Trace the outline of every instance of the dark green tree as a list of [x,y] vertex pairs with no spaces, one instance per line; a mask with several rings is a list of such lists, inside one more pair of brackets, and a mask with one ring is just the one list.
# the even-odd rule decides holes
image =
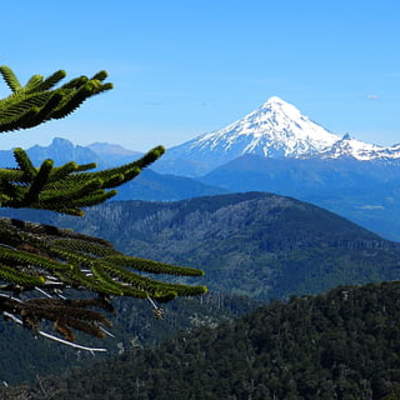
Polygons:
[[[112,310],[111,300],[112,296],[127,296],[146,299],[152,304],[156,316],[162,317],[162,310],[155,303],[169,301],[178,296],[198,295],[206,292],[206,287],[164,282],[151,278],[149,274],[167,274],[181,276],[199,276],[203,273],[198,269],[174,266],[121,254],[107,241],[51,226],[0,217],[0,311],[5,318],[23,325],[44,336],[70,344],[74,339],[74,330],[82,331],[97,337],[104,337],[110,324],[104,315],[94,309]],[[164,152],[164,147],[158,146],[139,159],[119,167],[88,173],[96,164],[79,165],[73,161],[61,166],[55,166],[51,159],[46,160],[38,167],[34,166],[23,148],[14,149],[14,155],[18,168],[0,168],[0,207],[43,209],[76,216],[83,216],[85,207],[102,203],[116,194],[114,188],[134,178],[146,167],[158,159]],[[88,98],[111,89],[112,83],[104,83],[108,73],[101,71],[90,78],[82,76],[56,87],[66,75],[64,71],[58,71],[46,78],[40,75],[33,75],[23,87],[9,66],[0,66],[0,73],[12,92],[9,96],[0,100],[0,132],[4,132],[33,127],[54,119],[61,119],[73,112]],[[52,321],[54,330],[62,335],[64,339],[41,331],[41,321]],[[92,292],[92,296],[88,297],[86,292]],[[76,295],[85,292],[84,296]]]

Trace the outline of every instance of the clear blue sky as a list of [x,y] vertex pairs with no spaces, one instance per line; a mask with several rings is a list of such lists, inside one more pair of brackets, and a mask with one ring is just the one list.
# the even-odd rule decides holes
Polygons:
[[[83,74],[90,75],[101,69],[107,69],[115,89],[88,102],[75,114],[63,121],[52,122],[29,131],[5,134],[0,143],[1,149],[19,146],[28,147],[36,143],[47,145],[54,136],[61,136],[83,145],[98,141],[118,143],[135,150],[145,150],[157,144],[173,146],[205,132],[220,128],[250,112],[274,94],[294,104],[304,113],[328,129],[339,134],[349,133],[359,139],[384,145],[400,143],[400,1],[321,1],[213,0],[192,1],[162,0],[145,1],[97,0],[56,2],[45,0],[32,1],[2,2],[0,63],[10,65],[23,80],[36,73],[47,75],[63,67],[70,77]],[[0,95],[7,95],[6,85],[0,85]]]

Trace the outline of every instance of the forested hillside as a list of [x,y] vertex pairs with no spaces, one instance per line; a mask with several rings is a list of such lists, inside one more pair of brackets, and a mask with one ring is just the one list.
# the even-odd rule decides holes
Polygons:
[[202,268],[207,274],[196,282],[209,286],[210,290],[251,296],[264,299],[284,298],[293,294],[319,293],[342,284],[357,284],[396,279],[400,279],[400,246],[319,207],[290,198],[271,194],[254,192],[247,193],[205,197],[170,203],[134,201],[108,203],[89,210],[84,218],[69,217],[21,211],[22,217],[72,228],[78,231],[108,239],[119,249],[131,255],[150,258],[170,263]]
[[[276,302],[236,321],[231,321],[216,327],[203,327],[189,334],[182,334],[154,349],[139,350],[126,353],[115,360],[100,363],[89,369],[78,369],[61,377],[46,378],[45,386],[49,393],[57,390],[57,400],[76,400],[84,398],[88,400],[174,399],[181,400],[247,399],[260,400],[319,400],[346,399],[381,400],[398,399],[400,391],[400,362],[399,358],[400,334],[400,282],[370,284],[362,287],[350,286],[337,288],[326,294],[317,296],[293,297],[288,304]],[[31,393],[39,393],[41,389],[37,386],[31,389]]]

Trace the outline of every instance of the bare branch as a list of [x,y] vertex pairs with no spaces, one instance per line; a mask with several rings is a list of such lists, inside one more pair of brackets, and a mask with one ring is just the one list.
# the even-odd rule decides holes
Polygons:
[[[50,340],[75,348],[82,350],[91,352],[94,356],[94,352],[107,352],[107,349],[103,348],[95,348],[79,345],[69,341],[65,340],[53,335],[47,333],[43,331],[40,330],[36,333]],[[14,322],[18,324],[23,326],[23,321],[18,318],[12,314],[6,311],[2,313],[5,317],[10,318]]]

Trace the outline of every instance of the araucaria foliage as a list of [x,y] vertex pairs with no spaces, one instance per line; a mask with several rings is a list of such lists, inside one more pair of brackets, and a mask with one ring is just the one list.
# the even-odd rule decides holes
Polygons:
[[[161,316],[161,310],[154,301],[165,302],[179,296],[198,295],[207,292],[205,287],[163,282],[149,277],[149,273],[188,276],[201,276],[203,271],[193,268],[179,267],[124,255],[119,252],[107,241],[51,226],[31,223],[9,218],[0,218],[0,310],[5,318],[25,326],[46,337],[70,344],[74,339],[73,329],[103,338],[110,324],[103,314],[91,308],[95,307],[112,311],[111,296],[128,296],[146,299],[153,305],[156,316]],[[153,149],[140,159],[119,167],[88,173],[96,164],[79,165],[72,161],[62,166],[54,166],[51,159],[46,160],[38,167],[34,166],[26,152],[19,147],[13,151],[18,168],[0,168],[0,203],[2,207],[43,209],[78,216],[84,215],[83,208],[101,203],[116,194],[116,190],[110,190],[136,177],[142,170],[160,157],[164,152],[164,148],[160,146]],[[58,71],[46,78],[35,74],[24,87],[9,67],[1,65],[0,73],[13,93],[0,101],[0,132],[30,128],[53,119],[61,119],[73,112],[87,99],[112,88],[112,84],[103,82],[107,77],[107,73],[102,71],[89,78],[84,75],[58,87],[54,88],[66,75],[64,71]],[[53,321],[53,327],[64,339],[42,332],[40,325],[43,320]],[[74,293],[94,293],[92,297],[77,298]]]

